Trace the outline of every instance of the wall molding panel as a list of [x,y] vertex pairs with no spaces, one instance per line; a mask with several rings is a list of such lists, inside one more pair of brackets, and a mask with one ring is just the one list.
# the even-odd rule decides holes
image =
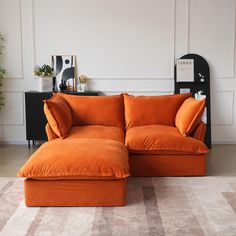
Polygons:
[[176,18],[175,27],[175,59],[177,59],[184,55],[188,53],[188,31],[189,33],[188,26],[189,28],[188,20],[189,14],[188,5],[188,0],[176,0],[176,14],[175,20]]
[[13,80],[23,79],[23,55],[22,32],[22,17],[21,4],[21,0],[13,0],[9,1],[5,0],[1,0],[1,5],[0,26],[0,30],[3,34],[5,38],[5,47],[3,52],[4,58],[3,64],[6,69],[7,73],[7,79],[15,79]]
[[24,126],[24,93],[23,91],[13,90],[6,90],[2,92],[4,93],[3,94],[6,98],[4,102],[5,102],[5,106],[3,108],[1,113],[0,114],[0,126]]
[[212,91],[212,97],[211,101],[212,105],[212,125],[233,125],[233,121],[234,117],[233,118],[234,110],[234,90],[216,90]]
[[[235,44],[236,10],[236,0],[228,0],[226,5],[225,1],[219,0],[208,0],[204,1],[194,0],[188,0],[189,8],[189,16],[188,20],[189,28],[188,26],[189,33],[188,44],[189,52],[198,52],[204,56],[208,60],[211,67],[212,73],[215,79],[235,79]],[[209,10],[211,13],[211,17],[209,17]],[[211,32],[208,35],[207,32]],[[222,53],[216,53],[220,51]],[[227,51],[228,55],[225,54]],[[220,29],[216,27],[220,27]],[[217,60],[214,58],[218,58]]]
[[32,24],[33,40],[33,52],[34,58],[33,56],[34,62],[34,67],[37,65],[36,60],[37,56],[36,45],[36,40],[35,25],[35,0],[32,0]]
[[173,78],[143,78],[139,77],[141,78],[89,78],[92,80],[121,80],[119,81],[127,80],[131,81],[140,80],[146,81],[159,80],[163,80],[167,81],[169,80],[173,81]]
[[149,91],[151,90],[147,91],[141,91],[143,90],[139,91],[124,91],[118,90],[116,91],[113,90],[109,91],[102,91],[102,95],[115,95],[123,93],[127,93],[131,95],[136,95],[134,96],[143,95],[153,96],[164,95],[169,95],[174,93],[174,91]]
[[[77,56],[78,65],[78,72],[81,73],[87,72],[94,79],[138,78],[156,79],[163,78],[174,78],[175,50],[175,13],[176,9],[175,0],[151,0],[149,4],[145,4],[142,0],[129,0],[128,2],[124,0],[114,3],[118,9],[113,9],[114,23],[121,21],[119,26],[123,26],[119,29],[125,28],[117,36],[124,35],[124,39],[127,35],[127,43],[125,39],[120,46],[117,39],[109,34],[104,36],[103,41],[106,37],[111,37],[110,39],[115,41],[119,47],[116,49],[112,47],[113,52],[111,57],[112,65],[106,57],[101,57],[101,47],[109,47],[109,43],[105,45],[99,43],[100,37],[97,44],[93,45],[93,42],[87,42],[90,37],[95,38],[100,35],[90,32],[92,34],[86,38],[86,42],[93,46],[91,49],[87,47],[86,53],[82,47],[79,47],[79,43],[72,41],[73,47],[67,46],[67,51],[60,49],[65,47],[64,41],[60,42],[59,37],[51,40],[57,45],[50,45],[47,47],[43,38],[38,36],[44,34],[44,24],[48,17],[51,17],[50,8],[54,8],[54,4],[51,4],[50,1],[42,0],[41,1],[34,0],[32,5],[34,40],[35,64],[42,64],[44,60],[50,63],[50,56],[57,54],[72,54]],[[123,22],[119,15],[116,14],[120,6],[128,6],[126,11],[126,7],[122,7],[123,18],[132,22],[132,18],[139,19],[142,14],[134,15],[130,16],[129,7],[137,4],[140,8],[137,7],[136,14],[140,11],[143,13],[143,5],[149,11],[148,16],[143,18],[140,22],[133,22],[134,36],[131,36],[126,28],[127,21]],[[97,19],[88,23],[87,27],[93,27],[94,22],[99,25],[101,18],[110,14],[98,12],[101,8],[111,7],[107,0],[103,0],[99,2],[98,10],[94,10],[96,5],[92,10]],[[142,27],[141,22],[145,18],[148,19],[150,14],[157,26],[152,28],[152,31],[147,31],[148,27]],[[86,10],[92,0],[88,0],[88,5],[85,0],[71,1],[81,7],[83,2]],[[81,14],[82,19],[74,17],[72,19],[78,24],[84,20],[83,14]],[[58,31],[50,25],[47,26],[52,30],[51,35],[58,35]],[[165,13],[157,7],[160,3],[165,7]],[[162,25],[163,20],[168,25],[163,32]],[[127,55],[118,53],[121,51],[123,52],[126,47]],[[148,42],[143,44],[139,41],[143,38]],[[74,28],[72,27],[73,31],[69,31],[69,35],[73,34]],[[43,11],[44,18],[39,17]],[[153,23],[149,22],[149,27],[152,27]],[[163,54],[159,54],[157,50],[161,50]],[[145,50],[148,50],[150,55],[147,55]],[[153,40],[160,38],[160,42]],[[141,25],[136,29],[136,24]],[[104,55],[106,54],[106,50],[103,49]],[[81,40],[81,46],[85,43]],[[126,59],[128,54],[133,56],[131,56]],[[142,57],[147,58],[146,62]],[[146,47],[141,48],[142,44]],[[138,40],[139,44],[134,42]],[[166,50],[162,49],[164,45]],[[104,59],[106,64],[102,63]],[[48,7],[48,11],[44,10]],[[83,30],[83,26],[79,29]],[[161,68],[165,67],[165,71]],[[141,29],[141,32],[136,31]],[[71,11],[74,10],[72,6]],[[81,35],[85,34],[83,31]],[[145,33],[148,35],[144,37]],[[113,66],[120,65],[120,67]],[[149,46],[150,43],[153,47]],[[159,56],[162,55],[163,59]],[[60,2],[66,2],[65,0]],[[60,8],[60,3],[58,7]],[[107,22],[109,21],[107,17]],[[120,47],[122,45],[125,47]],[[136,35],[137,37],[133,38]],[[111,70],[109,71],[110,66]]]

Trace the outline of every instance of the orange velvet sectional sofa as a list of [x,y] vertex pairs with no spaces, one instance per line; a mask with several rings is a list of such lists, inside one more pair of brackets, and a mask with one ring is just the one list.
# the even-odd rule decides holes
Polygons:
[[126,178],[130,176],[205,176],[205,155],[208,150],[204,142],[206,126],[201,120],[205,105],[205,100],[197,101],[189,94],[184,94],[160,96],[134,96],[125,94],[110,96],[89,97],[85,96],[67,95],[62,93],[58,93],[45,102],[44,109],[48,122],[46,129],[49,142],[42,145],[19,171],[18,176],[25,177],[25,200],[27,206],[125,206],[125,192]]

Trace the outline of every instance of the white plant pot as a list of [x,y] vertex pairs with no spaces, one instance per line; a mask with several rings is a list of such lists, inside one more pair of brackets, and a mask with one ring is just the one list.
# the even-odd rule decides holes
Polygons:
[[85,83],[81,83],[80,86],[80,92],[84,92],[87,91],[87,84]]
[[43,92],[52,91],[53,89],[53,84],[52,77],[48,76],[43,76],[45,77],[38,77],[38,90],[39,92]]

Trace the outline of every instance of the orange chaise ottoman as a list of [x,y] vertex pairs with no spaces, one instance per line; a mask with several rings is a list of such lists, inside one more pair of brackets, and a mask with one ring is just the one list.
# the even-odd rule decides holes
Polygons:
[[128,154],[127,150],[124,144],[116,141],[105,139],[82,138],[80,139],[66,140],[58,139],[44,144],[35,152],[21,169],[18,174],[19,177],[25,177],[24,185],[25,195],[25,204],[28,206],[121,206],[125,205],[125,191],[126,179],[129,175]]

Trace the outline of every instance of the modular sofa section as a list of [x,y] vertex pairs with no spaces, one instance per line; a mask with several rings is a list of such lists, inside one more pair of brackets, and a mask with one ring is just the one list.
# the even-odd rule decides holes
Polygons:
[[128,153],[125,145],[120,142],[111,140],[103,139],[83,138],[85,139],[79,139],[63,140],[59,139],[43,144],[31,157],[21,169],[18,176],[27,178],[24,185],[25,189],[25,202],[27,206],[123,206],[125,203],[125,179],[129,176]]
[[206,173],[206,157],[204,154],[200,155],[148,155],[142,154],[144,155],[131,154],[129,157],[130,172],[131,176],[145,176],[149,177],[160,176],[164,177],[169,176],[204,176]]
[[25,202],[26,206],[30,207],[37,206],[125,206],[125,192],[126,181],[125,179],[105,180],[82,180],[84,179],[76,180],[41,180],[27,179],[24,181],[25,197]]

